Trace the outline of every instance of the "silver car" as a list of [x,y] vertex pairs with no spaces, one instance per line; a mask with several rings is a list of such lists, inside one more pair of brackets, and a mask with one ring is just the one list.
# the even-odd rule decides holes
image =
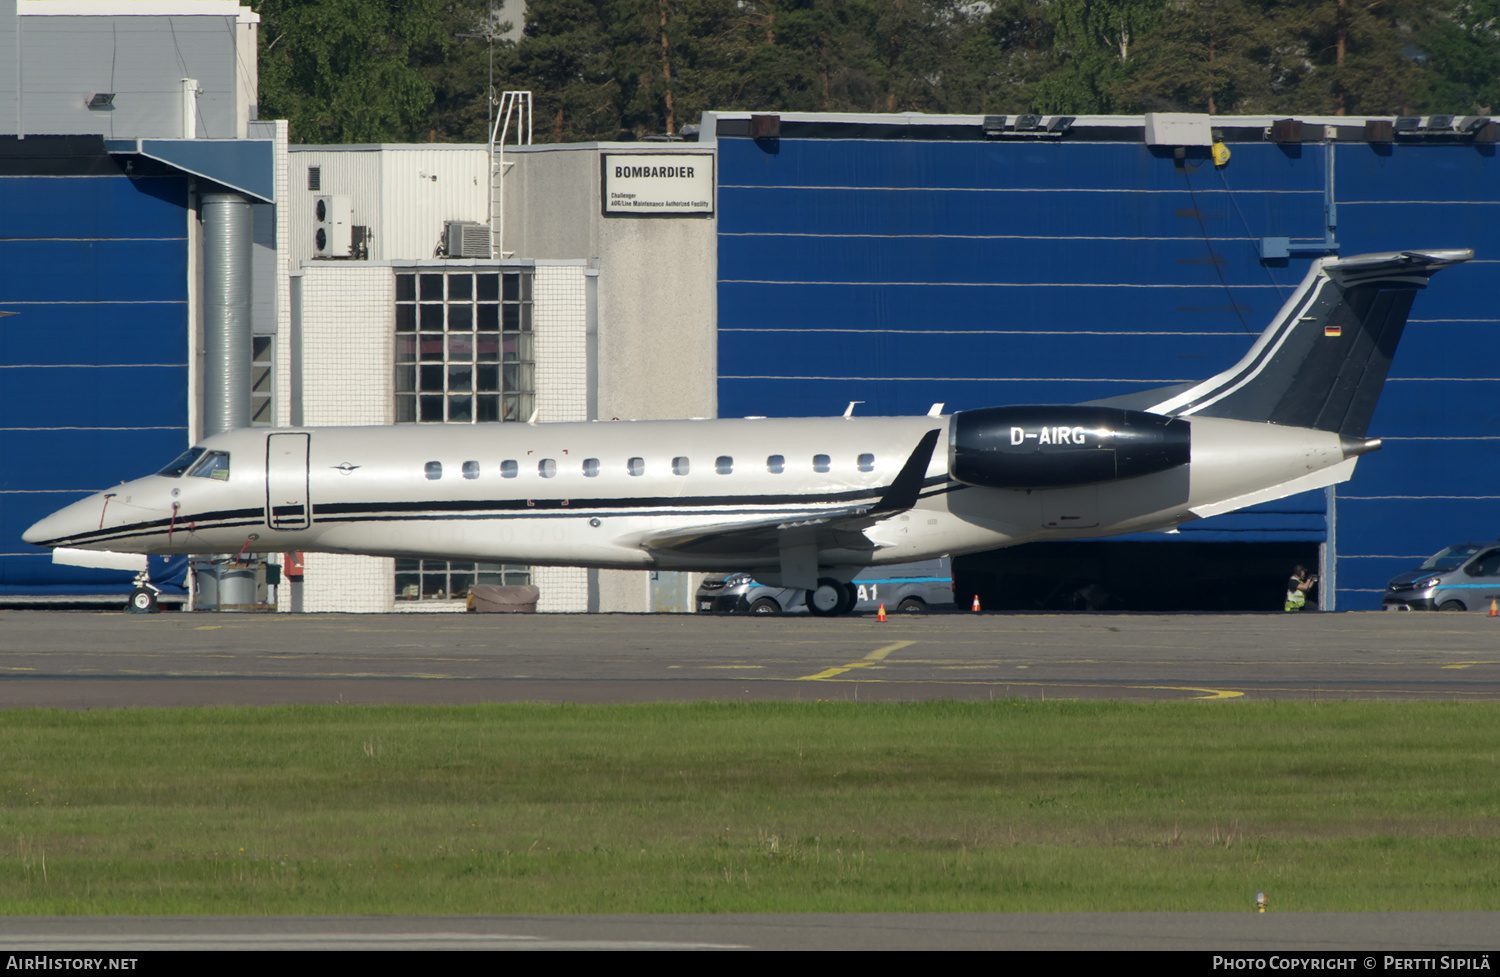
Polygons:
[[1417,569],[1400,574],[1388,583],[1383,599],[1383,608],[1387,610],[1440,610],[1445,611],[1488,610],[1493,602],[1500,601],[1500,543],[1464,543],[1447,547],[1427,560]]
[[[933,607],[951,607],[954,601],[951,560],[943,558],[914,563],[868,568],[853,580],[857,598],[854,611],[875,613],[882,602],[890,613],[923,613]],[[770,586],[757,582],[747,573],[705,579],[698,589],[696,604],[699,612],[773,614],[807,612],[805,591]]]

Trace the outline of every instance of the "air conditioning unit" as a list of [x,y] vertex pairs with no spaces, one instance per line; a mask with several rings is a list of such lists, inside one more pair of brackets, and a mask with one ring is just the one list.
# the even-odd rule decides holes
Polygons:
[[488,225],[471,221],[444,221],[444,249],[448,258],[478,258],[489,259],[491,255],[491,235]]
[[321,258],[349,258],[353,247],[352,198],[346,195],[320,195],[315,198],[315,223],[314,256]]

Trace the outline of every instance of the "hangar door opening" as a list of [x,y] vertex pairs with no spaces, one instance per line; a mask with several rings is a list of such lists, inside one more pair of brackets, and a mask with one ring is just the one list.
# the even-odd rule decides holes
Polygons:
[[[1063,541],[1028,544],[956,558],[953,562],[956,596],[960,607],[968,606],[977,593],[985,610],[1208,611],[1274,611],[1283,609],[1287,580],[1299,563],[1315,574],[1319,565],[1319,544],[1308,542],[1238,543]],[[1309,606],[1317,607],[1317,590],[1309,594]]]

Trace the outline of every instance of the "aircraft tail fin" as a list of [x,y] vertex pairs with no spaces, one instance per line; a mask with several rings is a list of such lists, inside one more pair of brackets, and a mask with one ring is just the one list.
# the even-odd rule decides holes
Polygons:
[[1230,369],[1199,383],[1126,396],[1137,409],[1173,416],[1209,416],[1326,430],[1357,440],[1364,437],[1416,294],[1438,270],[1472,259],[1472,250],[1449,249],[1372,254],[1316,260],[1307,276],[1243,359]]

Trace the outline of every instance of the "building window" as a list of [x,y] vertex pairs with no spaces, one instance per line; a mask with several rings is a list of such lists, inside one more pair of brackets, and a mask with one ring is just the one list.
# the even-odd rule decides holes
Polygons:
[[529,567],[499,564],[416,559],[396,559],[395,564],[395,595],[398,601],[433,600],[456,600],[465,598],[471,586],[478,584],[524,585],[531,583],[531,572]]
[[250,409],[251,427],[274,426],[273,401],[274,335],[254,335],[252,341],[251,384]]
[[532,283],[530,270],[496,272],[432,270],[396,274],[395,413],[397,423],[471,423],[526,420],[532,415],[535,400]]

